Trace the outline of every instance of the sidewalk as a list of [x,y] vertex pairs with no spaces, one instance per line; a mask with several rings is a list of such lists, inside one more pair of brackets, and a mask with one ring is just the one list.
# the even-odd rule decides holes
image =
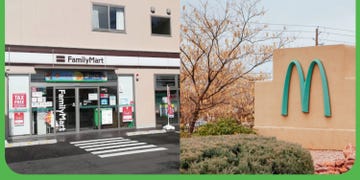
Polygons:
[[31,137],[33,138],[29,138],[18,140],[16,140],[9,142],[6,140],[5,141],[5,148],[21,147],[26,146],[42,145],[47,144],[53,144],[57,143],[57,139],[56,139],[53,137],[41,137],[35,138]]

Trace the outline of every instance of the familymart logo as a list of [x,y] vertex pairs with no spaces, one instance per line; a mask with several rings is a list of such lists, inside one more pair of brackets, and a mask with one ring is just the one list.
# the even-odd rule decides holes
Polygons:
[[311,85],[312,76],[315,65],[317,65],[319,69],[321,77],[323,97],[324,109],[324,116],[329,117],[331,116],[330,100],[329,93],[327,78],[324,67],[321,61],[317,59],[316,59],[311,62],[311,63],[309,67],[306,79],[305,80],[302,68],[302,67],[299,61],[295,60],[291,61],[289,65],[287,70],[284,84],[282,104],[282,113],[280,113],[284,116],[287,116],[288,114],[289,89],[293,67],[295,66],[298,73],[299,80],[300,84],[300,91],[302,108],[302,112],[306,113],[310,112],[309,111],[310,89]]

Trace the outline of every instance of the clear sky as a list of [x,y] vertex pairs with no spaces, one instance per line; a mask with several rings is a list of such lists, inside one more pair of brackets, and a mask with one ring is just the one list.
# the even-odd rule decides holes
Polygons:
[[[355,0],[261,0],[259,6],[264,8],[267,12],[259,22],[270,24],[268,29],[273,30],[282,30],[285,25],[287,30],[286,36],[296,36],[296,40],[292,43],[288,47],[293,47],[314,46],[315,42],[314,40],[316,27],[319,26],[319,44],[323,45],[340,44],[355,45]],[[258,69],[257,71],[268,72],[272,72],[272,63],[267,63]],[[181,5],[186,5],[197,2],[197,0],[181,0]],[[208,0],[211,4],[211,2],[215,3],[215,0]],[[219,0],[224,2],[227,0]]]
[[[319,29],[320,33],[319,38],[319,43],[326,45],[343,43],[341,44],[355,45],[355,0],[264,0],[260,2],[267,11],[263,19],[264,22],[279,24],[306,25],[304,26],[287,26],[287,30],[298,30],[299,34],[294,46],[310,46],[314,45],[314,39],[316,26],[320,26]],[[304,31],[306,32],[299,32]]]

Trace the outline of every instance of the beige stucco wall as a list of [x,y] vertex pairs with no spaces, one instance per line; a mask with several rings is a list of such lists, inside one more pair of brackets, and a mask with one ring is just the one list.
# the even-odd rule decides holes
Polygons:
[[[144,51],[175,52],[179,52],[179,34],[180,12],[180,1],[176,0],[167,1],[161,0],[61,0],[57,1],[49,0],[5,0],[5,43],[13,45],[46,46],[76,48],[105,49],[119,50]],[[102,3],[123,6],[125,7],[125,23],[126,33],[97,32],[92,30],[92,3]],[[151,35],[151,15],[171,17],[171,36],[161,36]],[[152,6],[157,10],[153,15],[149,10]],[[168,7],[171,11],[171,16],[165,14]]]
[[[343,149],[349,143],[355,144],[355,48],[351,46],[339,45],[326,46],[284,49],[278,50],[274,52],[273,65],[273,81],[257,82],[255,88],[255,128],[263,135],[276,137],[283,140],[299,143],[307,148],[314,149]],[[322,62],[326,72],[328,81],[332,116],[328,118],[324,116],[323,98],[320,73],[316,65],[314,70],[310,93],[310,103],[309,113],[303,113],[301,110],[301,103],[299,81],[296,69],[293,70],[290,86],[289,99],[288,116],[281,116],[281,109],[285,74],[290,61],[296,59],[300,61],[303,69],[305,78],[310,64],[315,58],[320,59]]]
[[137,73],[140,80],[136,81],[135,79],[135,93],[136,115],[136,128],[145,128],[156,127],[155,103],[155,81],[154,79],[156,74],[180,74],[180,71],[175,69],[134,69],[120,68],[116,70],[116,74],[125,74],[127,75],[132,74],[135,78]]

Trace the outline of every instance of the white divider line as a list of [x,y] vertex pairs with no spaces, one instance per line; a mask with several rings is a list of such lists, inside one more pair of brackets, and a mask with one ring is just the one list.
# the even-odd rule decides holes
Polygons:
[[137,141],[128,141],[124,142],[111,143],[101,144],[96,145],[82,146],[77,146],[83,149],[88,148],[99,147],[112,145],[116,145],[125,144],[139,142]]
[[151,152],[158,151],[167,150],[167,148],[160,147],[160,148],[147,149],[141,150],[131,151],[116,153],[109,154],[97,155],[101,158],[111,157],[118,156],[133,154],[143,153],[147,152]]
[[82,146],[89,145],[100,144],[104,143],[117,142],[128,141],[131,139],[121,139],[117,140],[108,140],[104,141],[92,142],[88,143],[74,144],[76,146]]
[[124,138],[121,137],[118,137],[114,138],[108,138],[98,139],[90,140],[78,141],[70,142],[70,144],[84,143],[89,142],[93,142],[107,140],[122,139]]
[[95,151],[100,150],[111,149],[115,148],[128,147],[130,146],[143,145],[147,143],[141,142],[139,143],[132,143],[121,145],[110,146],[102,147],[95,148],[85,149],[85,151]]
[[127,151],[130,150],[138,149],[153,148],[158,146],[155,145],[146,145],[142,146],[138,146],[125,148],[118,149],[114,149],[101,151],[90,152],[93,154],[101,154],[115,152]]

